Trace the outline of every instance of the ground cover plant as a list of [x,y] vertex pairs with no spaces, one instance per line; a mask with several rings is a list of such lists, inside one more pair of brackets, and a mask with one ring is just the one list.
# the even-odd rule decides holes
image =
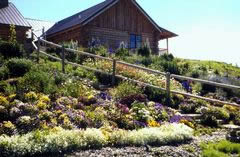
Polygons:
[[48,130],[39,131],[39,130],[22,135],[8,136],[0,136],[0,155],[4,157],[5,156],[31,156],[43,154],[57,154],[71,150],[87,149],[92,148],[100,148],[108,145],[117,146],[126,146],[133,145],[131,146],[152,145],[159,145],[168,144],[187,141],[192,138],[192,129],[182,124],[166,124],[158,128],[146,128],[138,130],[131,131],[121,130],[114,130],[104,127],[99,129],[89,128],[85,130],[80,130],[76,129],[72,130],[65,130],[59,127]]
[[234,143],[224,140],[221,141],[216,143],[202,143],[201,147],[202,147],[203,150],[202,155],[204,157],[229,157],[233,155],[238,156],[240,156],[240,144],[238,143]]

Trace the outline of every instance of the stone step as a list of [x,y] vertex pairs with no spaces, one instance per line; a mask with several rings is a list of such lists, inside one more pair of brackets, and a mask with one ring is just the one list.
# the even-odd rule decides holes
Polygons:
[[226,129],[235,130],[240,130],[240,126],[232,124],[227,124],[219,126]]
[[[221,125],[225,124],[223,120],[217,120],[218,124]],[[200,123],[201,123],[201,120],[200,119],[196,119],[195,122]]]
[[201,118],[201,114],[181,114],[181,116],[193,119],[200,119]]

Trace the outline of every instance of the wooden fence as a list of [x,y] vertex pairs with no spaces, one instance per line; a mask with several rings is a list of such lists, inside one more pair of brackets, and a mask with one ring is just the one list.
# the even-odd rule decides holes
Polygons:
[[[92,54],[86,52],[74,50],[73,49],[65,48],[62,46],[48,41],[40,38],[38,38],[37,42],[38,44],[36,47],[35,43],[36,41],[33,41],[32,43],[34,47],[37,51],[37,60],[39,61],[40,54],[42,54],[56,60],[61,62],[62,64],[62,72],[65,73],[65,65],[68,64],[79,67],[89,70],[112,76],[112,85],[116,84],[115,83],[115,78],[119,78],[121,79],[128,80],[135,83],[139,83],[143,85],[161,90],[166,92],[167,100],[170,100],[170,93],[183,95],[187,97],[191,97],[204,100],[210,102],[222,104],[225,104],[233,106],[240,107],[240,104],[233,103],[204,97],[188,93],[172,90],[171,89],[171,83],[170,79],[173,78],[183,80],[190,80],[218,87],[226,88],[231,89],[235,89],[240,90],[240,86],[237,86],[219,83],[211,81],[199,79],[188,77],[178,75],[162,72],[144,67],[132,64],[131,64],[113,59]],[[151,73],[158,74],[162,75],[166,77],[166,84],[165,88],[158,87],[148,83],[146,83],[126,77],[119,75],[117,75],[117,71],[116,70],[117,64],[121,64],[130,67],[145,71]],[[95,69],[82,65],[71,62],[65,60],[65,52],[68,51],[74,53],[80,53],[80,54],[100,59],[106,60],[112,62],[112,72],[111,74],[97,69]],[[40,50],[40,46],[41,42],[55,47],[60,48],[62,49],[61,54],[62,52],[61,58],[56,57],[46,53]]]

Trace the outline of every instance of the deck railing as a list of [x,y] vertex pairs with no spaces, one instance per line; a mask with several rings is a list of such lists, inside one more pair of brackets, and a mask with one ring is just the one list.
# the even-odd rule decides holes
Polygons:
[[[106,57],[104,57],[96,55],[81,51],[65,48],[62,46],[58,44],[39,38],[38,38],[37,44],[38,43],[37,47],[34,40],[32,43],[38,54],[37,55],[38,59],[37,60],[39,61],[40,54],[47,56],[62,63],[62,72],[65,73],[65,64],[68,64],[79,67],[96,72],[97,72],[112,76],[112,85],[116,84],[115,83],[115,78],[119,78],[121,79],[128,80],[135,83],[139,83],[143,85],[161,90],[166,92],[167,99],[170,100],[170,93],[183,95],[187,97],[192,97],[210,102],[222,104],[225,104],[233,106],[240,107],[240,104],[223,101],[209,98],[184,92],[173,90],[171,90],[171,83],[170,79],[173,78],[183,80],[189,80],[202,83],[207,84],[218,87],[231,89],[235,89],[240,90],[240,86],[231,85],[219,83],[211,81],[199,79],[188,77],[178,75],[162,72],[144,67],[132,64]],[[134,68],[145,71],[151,73],[158,74],[162,75],[166,77],[166,84],[165,88],[163,88],[147,83],[142,82],[138,80],[132,79],[121,75],[117,75],[117,71],[116,70],[117,64],[121,64],[129,67]],[[86,66],[71,62],[65,60],[65,52],[67,51],[75,53],[80,53],[80,54],[96,58],[106,60],[112,62],[112,73],[108,73],[101,70],[96,69],[92,68]],[[56,57],[46,53],[40,50],[40,44],[41,42],[58,48],[62,48],[62,53],[61,58]]]

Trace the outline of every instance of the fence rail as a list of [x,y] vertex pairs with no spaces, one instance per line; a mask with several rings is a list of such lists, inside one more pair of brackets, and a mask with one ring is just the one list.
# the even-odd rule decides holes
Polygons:
[[[167,99],[170,99],[170,93],[183,95],[187,97],[192,97],[210,102],[222,104],[225,104],[237,107],[240,107],[240,104],[233,103],[204,97],[188,93],[172,90],[171,89],[171,84],[170,79],[173,78],[183,80],[191,80],[193,81],[211,85],[218,87],[231,89],[235,89],[239,90],[240,86],[231,85],[219,83],[211,81],[193,78],[167,73],[162,72],[144,67],[128,63],[122,61],[118,61],[114,59],[109,58],[96,55],[81,51],[65,48],[62,45],[56,44],[40,38],[38,38],[38,46],[35,45],[35,42],[32,42],[32,43],[34,47],[38,52],[38,61],[39,59],[39,55],[40,53],[58,61],[62,62],[62,69],[64,73],[65,71],[65,67],[64,69],[65,64],[68,64],[79,67],[96,72],[112,76],[112,85],[116,84],[115,83],[115,77],[118,78],[131,81],[132,82],[144,85],[150,87],[158,89],[166,92],[167,94]],[[118,64],[121,64],[130,67],[142,70],[148,72],[163,75],[166,77],[166,87],[164,88],[159,87],[148,83],[146,83],[126,77],[120,75],[116,75],[117,73],[116,69],[117,65]],[[70,62],[65,60],[64,55],[65,57],[65,51],[67,51],[75,53],[79,53],[83,55],[85,55],[96,58],[111,61],[113,66],[112,69],[112,73],[107,73],[103,71],[85,66],[76,63]],[[40,51],[40,42],[42,42],[49,45],[54,46],[58,48],[62,48],[62,58],[59,58],[46,53],[42,51]]]

